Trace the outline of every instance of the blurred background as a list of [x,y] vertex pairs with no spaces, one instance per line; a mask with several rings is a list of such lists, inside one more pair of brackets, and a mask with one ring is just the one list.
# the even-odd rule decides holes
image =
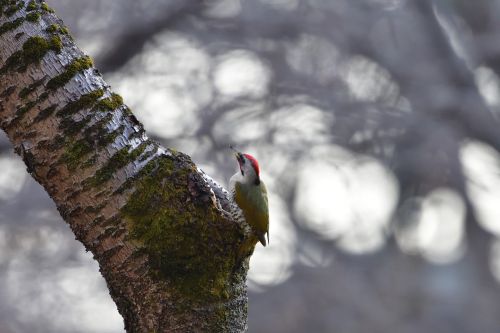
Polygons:
[[[81,48],[91,55],[113,89],[122,95],[153,139],[190,155],[213,178],[225,185],[237,167],[227,145],[232,144],[258,158],[270,195],[270,247],[257,246],[249,274],[249,332],[404,332],[500,332],[500,135],[500,2],[491,0],[250,0],[120,0],[49,0],[69,27]],[[31,179],[2,132],[0,140],[0,333],[72,332],[120,333],[124,326],[93,259],[76,240],[41,187]]]

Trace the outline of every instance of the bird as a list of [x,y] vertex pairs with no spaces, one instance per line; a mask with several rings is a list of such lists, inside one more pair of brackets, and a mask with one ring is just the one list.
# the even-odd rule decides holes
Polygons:
[[252,247],[256,244],[257,240],[265,247],[269,242],[269,215],[267,191],[266,187],[260,176],[260,169],[257,160],[249,154],[245,154],[238,151],[231,147],[235,151],[235,156],[239,166],[239,171],[230,178],[229,187],[233,201],[243,213],[243,217],[247,224],[251,226],[254,240]]

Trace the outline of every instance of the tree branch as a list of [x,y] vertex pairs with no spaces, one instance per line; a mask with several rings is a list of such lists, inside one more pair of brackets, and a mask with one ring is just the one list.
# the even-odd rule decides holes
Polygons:
[[61,21],[45,3],[0,0],[0,125],[26,164],[28,172],[46,189],[75,235],[94,256],[107,283],[112,297],[125,321],[127,332],[188,332],[195,331],[240,332],[246,329],[247,293],[245,284],[248,261],[236,257],[239,247],[248,235],[245,227],[232,220],[226,210],[231,206],[226,191],[196,167],[187,155],[163,148],[148,138],[140,124],[117,94],[113,93],[85,54],[76,47]]

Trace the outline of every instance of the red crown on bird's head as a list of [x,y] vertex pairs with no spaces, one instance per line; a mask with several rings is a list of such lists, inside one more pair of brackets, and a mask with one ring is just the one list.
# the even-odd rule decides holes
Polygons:
[[260,170],[259,165],[257,161],[252,155],[248,154],[244,154],[235,149],[231,144],[230,147],[234,152],[241,169],[242,164],[244,164],[246,158],[251,164],[251,165],[255,171],[255,172],[258,178],[260,174]]
[[247,154],[243,154],[244,157],[249,160],[252,166],[255,171],[257,176],[261,175],[260,174],[260,170],[259,165],[256,159],[251,155]]

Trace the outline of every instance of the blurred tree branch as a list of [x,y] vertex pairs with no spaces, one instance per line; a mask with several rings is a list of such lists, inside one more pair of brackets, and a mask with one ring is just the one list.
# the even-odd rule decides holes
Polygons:
[[168,28],[171,28],[186,18],[186,16],[195,15],[204,7],[203,1],[194,0],[187,0],[185,1],[173,2],[171,7],[166,10],[164,15],[155,21],[149,22],[143,26],[137,26],[133,29],[127,30],[124,34],[119,36],[118,40],[113,45],[105,54],[99,56],[96,60],[103,73],[116,71],[123,67],[126,63],[136,55],[140,54],[147,42],[151,41],[154,36]]

